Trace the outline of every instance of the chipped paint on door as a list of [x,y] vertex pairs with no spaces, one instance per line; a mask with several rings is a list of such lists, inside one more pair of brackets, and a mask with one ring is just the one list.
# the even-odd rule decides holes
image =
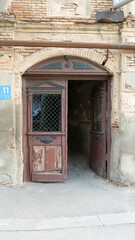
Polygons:
[[49,182],[60,182],[65,180],[67,171],[66,167],[67,155],[65,154],[66,150],[67,139],[66,116],[66,90],[66,81],[56,81],[58,80],[52,82],[48,81],[43,81],[40,83],[33,84],[28,87],[28,128],[29,130],[28,135],[28,139],[30,151],[29,150],[30,158],[30,175],[32,181]]
[[90,161],[90,166],[91,168],[94,172],[102,177],[106,178],[107,176],[107,151],[108,153],[107,140],[108,132],[107,121],[106,117],[108,110],[106,95],[107,95],[107,82],[103,82],[94,89],[93,88],[92,96],[92,100],[91,119],[91,123],[92,127],[91,134],[91,142]]
[[45,169],[45,160],[44,162],[45,156],[44,147],[42,146],[34,146],[33,149],[33,165],[32,163],[33,169],[32,167],[33,171],[41,171]]
[[61,147],[59,146],[48,146],[46,147],[45,148],[45,168],[46,170],[57,169],[62,167],[61,162]]
[[53,170],[62,168],[62,160],[61,147],[59,146],[45,146],[47,147],[41,146],[34,146],[33,149],[32,166],[33,171],[35,172],[47,170],[49,171],[50,169],[53,173],[52,169]]
[[57,148],[57,167],[60,168],[62,167],[62,153],[61,155],[62,151],[61,153],[61,147],[59,145]]

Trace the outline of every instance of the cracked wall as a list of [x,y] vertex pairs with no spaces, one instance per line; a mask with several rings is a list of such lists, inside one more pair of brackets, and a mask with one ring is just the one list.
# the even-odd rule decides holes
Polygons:
[[[0,184],[13,185],[16,180],[15,181],[16,169],[16,154],[15,143],[16,145],[15,138],[15,126],[14,111],[14,107],[13,90],[12,93],[11,100],[0,100],[0,149]],[[12,75],[1,70],[0,71],[0,85],[8,85],[12,86],[13,73]]]

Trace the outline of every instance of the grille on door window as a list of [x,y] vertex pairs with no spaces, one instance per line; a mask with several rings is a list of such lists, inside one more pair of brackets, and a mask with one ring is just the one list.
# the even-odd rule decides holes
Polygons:
[[32,127],[33,132],[54,132],[61,131],[61,127],[62,123],[61,118],[61,94],[33,94],[32,105]]

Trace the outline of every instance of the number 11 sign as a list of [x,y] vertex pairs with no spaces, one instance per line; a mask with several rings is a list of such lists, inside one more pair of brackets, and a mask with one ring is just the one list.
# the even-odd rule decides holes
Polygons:
[[0,86],[0,100],[10,100],[11,98],[11,86]]

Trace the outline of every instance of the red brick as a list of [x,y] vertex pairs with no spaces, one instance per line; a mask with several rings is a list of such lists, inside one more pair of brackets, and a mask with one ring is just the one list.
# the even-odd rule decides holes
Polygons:
[[[5,13],[5,17],[8,18],[14,18],[15,15],[15,18],[23,21],[24,20],[30,20],[43,21],[41,20],[48,21],[58,21],[71,22],[69,21],[76,22],[95,22],[96,20],[96,11],[109,10],[112,8],[113,4],[113,0],[91,0],[91,17],[88,21],[88,19],[80,18],[68,18],[54,17],[50,19],[49,20],[46,14],[47,14],[47,0],[12,0],[9,9],[9,13]],[[21,13],[21,12],[23,12],[23,17]],[[9,15],[10,12],[10,17]]]

